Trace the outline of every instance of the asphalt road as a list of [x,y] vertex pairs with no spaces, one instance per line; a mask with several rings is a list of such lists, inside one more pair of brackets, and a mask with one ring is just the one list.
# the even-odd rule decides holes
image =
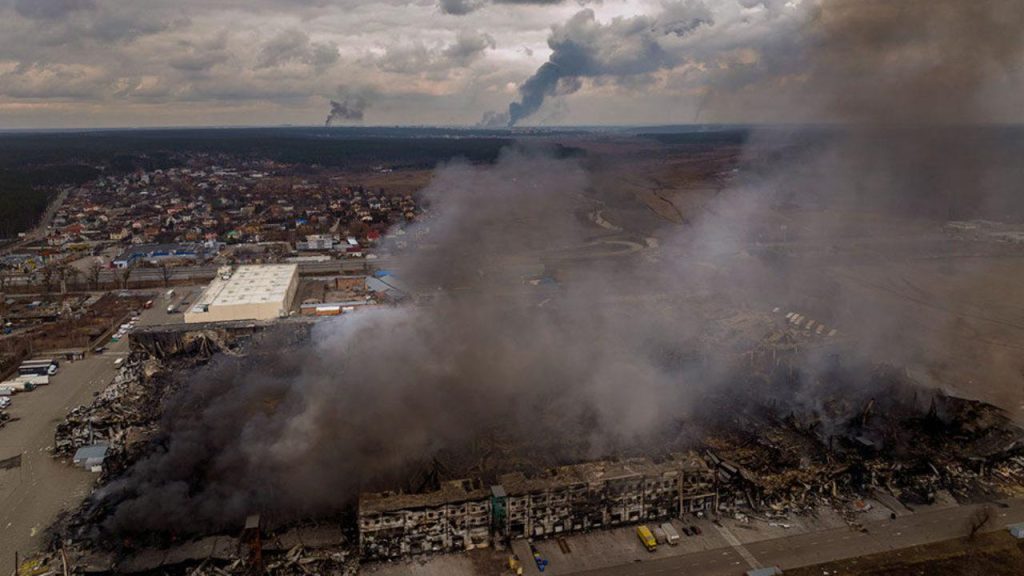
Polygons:
[[[299,274],[308,275],[365,274],[368,266],[385,267],[388,262],[384,260],[372,260],[353,259],[349,260],[334,260],[326,262],[299,262]],[[168,280],[174,282],[205,282],[215,277],[220,266],[212,265],[186,266],[168,268]],[[141,282],[164,282],[164,271],[159,268],[133,267],[129,278],[129,285]],[[122,270],[105,269],[100,271],[99,280],[103,285],[120,284],[122,277]],[[5,280],[11,285],[28,285],[34,282],[38,284],[40,280],[28,274],[12,274]],[[83,282],[88,279],[83,276],[79,279]]]
[[[750,559],[760,566],[778,566],[785,569],[900,549],[964,536],[969,519],[980,506],[959,506],[953,508],[917,513],[889,520],[865,524],[866,532],[843,528],[821,531],[745,544],[742,549],[730,547],[586,571],[576,572],[579,576],[646,576],[665,575],[740,576],[750,569]],[[1004,500],[1008,507],[994,507],[995,517],[985,530],[1001,530],[1008,524],[1024,521],[1024,499]]]
[[[23,555],[41,546],[43,533],[61,511],[77,506],[91,490],[97,475],[73,466],[70,461],[54,460],[50,454],[56,426],[72,408],[92,401],[93,394],[109,385],[115,374],[114,360],[127,354],[129,344],[123,341],[109,345],[106,353],[75,362],[62,361],[60,370],[48,385],[14,396],[10,413],[16,419],[0,429],[0,460],[22,454],[21,467],[0,471],[0,570],[12,564],[15,550]],[[139,324],[167,322],[169,318],[164,311],[166,305],[143,312]]]

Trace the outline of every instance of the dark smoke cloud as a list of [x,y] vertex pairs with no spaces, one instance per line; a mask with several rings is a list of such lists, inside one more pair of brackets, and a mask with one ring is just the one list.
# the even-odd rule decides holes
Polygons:
[[[1004,133],[976,128],[999,122],[1005,95],[1024,92],[1024,0],[982,0],[967,3],[954,0],[924,0],[892,3],[881,0],[828,0],[813,15],[801,40],[806,79],[791,94],[795,106],[817,108],[824,119],[842,124],[847,128],[830,146],[809,151],[812,156],[786,185],[803,197],[831,195],[832,201],[885,207],[906,213],[951,219],[1020,214],[1024,203],[1017,189],[1023,172],[1009,160],[1015,141]],[[728,89],[754,95],[771,89],[763,74],[739,82],[726,78]],[[712,93],[712,102],[730,101],[720,88]],[[772,73],[767,78],[779,78],[784,74]],[[784,108],[779,115],[792,115]]]
[[596,279],[544,291],[525,285],[518,269],[539,257],[554,257],[579,247],[593,230],[576,216],[589,184],[587,172],[574,160],[559,160],[539,151],[507,150],[493,168],[454,164],[441,169],[424,195],[434,208],[424,243],[430,246],[398,264],[401,281],[426,289],[449,288],[425,305],[365,310],[317,325],[310,344],[282,351],[277,341],[243,360],[227,358],[198,374],[166,413],[164,449],[138,463],[124,480],[111,485],[101,497],[123,499],[107,527],[120,531],[185,530],[228,527],[256,509],[274,521],[329,514],[350,502],[361,488],[402,485],[402,472],[440,452],[469,452],[480,439],[495,437],[526,446],[536,462],[595,456],[635,442],[685,416],[704,385],[693,366],[669,361],[664,352],[698,333],[692,313],[613,305],[617,293],[638,281],[627,273],[614,280],[600,259],[580,270]]
[[506,128],[509,124],[509,116],[507,112],[488,111],[483,114],[481,121],[476,126],[480,128]]
[[351,93],[344,96],[342,100],[338,101],[334,100],[331,101],[331,108],[325,122],[325,126],[330,126],[339,122],[350,121],[359,121],[363,120],[365,111],[370,105],[369,95],[362,93]]
[[[792,208],[781,213],[790,242],[830,247],[820,258],[821,268],[812,272],[796,261],[783,261],[759,279],[784,301],[812,303],[818,315],[835,320],[857,342],[863,356],[911,366],[952,387],[967,386],[947,369],[969,363],[978,384],[959,391],[991,398],[1021,382],[1020,364],[1006,359],[998,344],[966,361],[958,354],[966,348],[977,349],[965,326],[976,322],[963,313],[965,294],[998,281],[989,263],[969,267],[955,256],[960,248],[951,243],[918,250],[912,240],[896,240],[916,225],[935,232],[945,221],[981,218],[1018,222],[1024,220],[1024,168],[1014,158],[1024,154],[1024,135],[1017,129],[998,126],[1008,110],[1007,96],[1024,93],[1024,3],[1020,0],[913,0],[893,3],[882,0],[826,0],[809,13],[798,33],[761,45],[756,61],[709,77],[711,90],[705,104],[711,118],[727,116],[736,110],[762,107],[770,118],[817,118],[830,128],[800,130],[767,128],[756,131],[746,147],[749,159],[772,159],[770,168],[751,173],[744,186],[729,195],[733,206],[742,196],[749,207],[732,218],[703,223],[715,229],[753,229],[780,206]],[[929,289],[926,305],[942,311],[924,315],[909,300],[857,277],[869,272],[906,285],[927,285],[918,275],[929,271],[920,258],[940,258],[951,263],[960,295]],[[856,237],[859,251],[866,249],[860,234],[877,225],[884,252],[850,257],[873,263],[861,269],[844,257]]]
[[548,60],[519,87],[520,100],[509,105],[510,126],[538,111],[548,97],[576,92],[582,85],[582,79],[605,77],[623,81],[663,69],[675,68],[681,61],[682,56],[664,45],[666,38],[685,36],[703,25],[710,25],[713,21],[711,12],[701,0],[687,0],[680,2],[668,2],[657,17],[639,16],[628,18],[616,18],[607,24],[598,22],[592,9],[582,10],[565,23],[554,28],[548,42],[552,52]]
[[[453,164],[441,169],[425,193],[432,219],[409,231],[425,247],[396,266],[402,280],[435,297],[420,305],[368,310],[316,325],[311,344],[279,350],[273,341],[245,359],[224,358],[195,376],[165,414],[162,448],[98,495],[101,502],[118,504],[106,527],[118,531],[234,529],[244,515],[258,510],[274,522],[341,510],[362,488],[400,486],[408,471],[439,453],[481,455],[473,449],[481,439],[500,438],[531,447],[530,457],[540,463],[604,456],[659,436],[698,412],[709,412],[708,394],[732,383],[735,351],[699,344],[718,324],[705,318],[720,310],[755,311],[794,305],[842,329],[860,356],[908,363],[950,354],[959,325],[935,325],[926,334],[905,320],[904,304],[855,293],[835,278],[839,273],[856,274],[864,253],[845,256],[832,250],[860,219],[842,208],[904,216],[948,211],[949,198],[964,193],[955,210],[996,206],[1024,182],[1015,153],[988,132],[946,125],[951,117],[985,121],[987,91],[1021,55],[1012,2],[908,2],[835,0],[824,3],[795,45],[804,68],[802,89],[845,128],[821,132],[757,130],[747,148],[751,174],[714,198],[691,224],[665,236],[655,263],[594,256],[573,267],[572,278],[553,291],[523,290],[520,267],[564,260],[592,241],[592,229],[583,221],[593,189],[620,179],[592,176],[580,163],[533,151],[507,150],[493,168]],[[654,27],[649,19],[622,19],[603,26],[584,14],[554,33],[552,64],[570,62],[575,72],[541,67],[536,107],[561,84],[600,74],[634,74],[640,58],[668,53],[658,43],[673,27]],[[805,384],[778,403],[823,412],[825,396],[815,383],[829,361],[812,353],[804,359]],[[781,215],[794,249],[819,252],[807,258],[771,257],[779,222],[764,223],[782,204],[803,209]],[[665,298],[666,294],[711,294],[713,312]],[[759,73],[735,84],[752,94],[770,74]],[[900,255],[887,255],[895,269],[901,267]],[[959,54],[974,44],[980,56]],[[861,388],[848,398],[871,397]],[[1021,374],[997,374],[1018,383]]]

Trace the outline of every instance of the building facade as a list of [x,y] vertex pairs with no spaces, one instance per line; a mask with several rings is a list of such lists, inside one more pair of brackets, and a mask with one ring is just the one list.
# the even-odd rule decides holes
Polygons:
[[461,480],[447,483],[438,491],[425,494],[365,494],[359,499],[360,553],[367,559],[396,558],[410,554],[464,550],[498,540],[503,541],[520,538],[542,538],[560,534],[680,517],[687,513],[711,512],[717,509],[718,497],[714,471],[695,453],[677,455],[658,463],[642,458],[611,462],[596,462],[550,469],[540,476],[529,478],[520,472],[503,475],[498,484],[485,491],[478,481]]

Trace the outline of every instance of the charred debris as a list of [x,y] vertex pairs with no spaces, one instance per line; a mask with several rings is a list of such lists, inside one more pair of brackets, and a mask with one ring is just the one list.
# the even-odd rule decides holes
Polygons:
[[[844,366],[836,356],[811,378],[780,351],[787,340],[776,333],[760,343],[734,385],[721,387],[704,399],[707,407],[665,437],[671,439],[646,454],[614,454],[600,462],[577,461],[564,464],[605,468],[631,467],[641,457],[648,468],[661,470],[684,453],[710,472],[709,485],[699,487],[713,505],[700,513],[714,516],[724,514],[774,520],[833,507],[854,527],[865,498],[896,500],[908,507],[932,503],[942,491],[960,502],[985,501],[1016,493],[1024,483],[1023,432],[1000,409],[982,402],[955,397],[918,386],[903,370],[889,366]],[[353,500],[350,513],[284,525],[268,525],[253,515],[237,533],[159,535],[144,542],[113,536],[101,528],[113,504],[94,498],[53,526],[49,565],[59,572],[64,560],[78,573],[141,573],[157,571],[196,575],[354,573],[360,560],[379,557],[361,544],[365,537],[357,519],[364,500],[399,516],[421,511],[415,503],[426,500],[447,507],[446,491],[454,480],[473,487],[474,502],[461,502],[476,524],[472,538],[447,538],[453,549],[505,544],[510,534],[495,519],[493,488],[502,476],[474,477],[479,471],[460,467],[467,458],[433,454],[408,484]],[[253,322],[145,331],[133,336],[132,353],[113,384],[90,405],[74,409],[56,431],[56,455],[65,458],[81,447],[103,442],[109,448],[98,484],[113,482],[158,442],[161,405],[187,378],[171,376],[198,366],[218,354],[245,354],[252,344],[268,336],[295,344],[309,337],[309,323],[297,322],[273,326]],[[518,474],[524,486],[542,486],[550,498],[560,479],[558,468],[522,467],[523,455],[517,455],[501,475]],[[635,521],[695,513],[683,506],[655,506]],[[399,543],[417,536],[404,524],[388,534]],[[583,516],[603,504],[588,496],[578,500],[587,510],[568,510]],[[665,502],[684,501],[687,482],[679,481],[680,495]],[[413,505],[410,510],[388,506],[391,499]],[[397,544],[386,557],[402,556],[407,549]],[[595,529],[603,524],[581,523],[579,530]],[[538,526],[550,520],[530,512]],[[439,549],[411,549],[412,555]]]

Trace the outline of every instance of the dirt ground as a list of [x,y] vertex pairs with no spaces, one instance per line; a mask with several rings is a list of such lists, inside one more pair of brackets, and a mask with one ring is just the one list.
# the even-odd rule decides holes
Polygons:
[[786,571],[787,576],[819,576],[826,575],[859,576],[960,576],[972,574],[990,576],[1016,576],[1024,573],[1024,545],[1004,531],[977,536],[974,541],[960,539],[904,549],[895,552],[873,555]]

